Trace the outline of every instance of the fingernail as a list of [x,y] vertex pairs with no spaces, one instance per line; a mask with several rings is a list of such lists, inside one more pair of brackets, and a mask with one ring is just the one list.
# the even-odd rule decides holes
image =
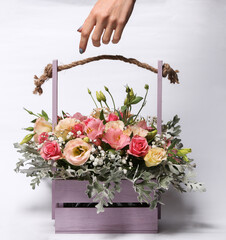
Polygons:
[[81,54],[84,52],[82,48],[79,48],[80,55]]
[[81,26],[76,30],[79,32],[81,31],[83,25]]

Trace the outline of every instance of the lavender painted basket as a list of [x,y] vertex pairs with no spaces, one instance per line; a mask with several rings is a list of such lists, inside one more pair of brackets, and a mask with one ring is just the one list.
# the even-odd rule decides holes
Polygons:
[[[161,210],[160,206],[152,210],[145,204],[139,204],[137,198],[138,194],[133,190],[132,183],[126,180],[121,183],[121,192],[116,194],[114,201],[115,207],[106,207],[104,213],[97,214],[96,209],[92,204],[92,200],[85,194],[87,182],[85,181],[69,180],[52,180],[52,219],[55,219],[55,232],[58,233],[158,233],[158,221],[161,217]],[[52,75],[53,79],[52,88],[52,113],[53,129],[57,123],[58,95],[58,61],[54,59],[52,67]],[[162,108],[162,61],[158,61],[158,73],[157,78],[158,82],[157,87],[157,129],[159,134],[161,134]],[[85,207],[88,203],[92,207]]]
[[[130,207],[106,207],[104,213],[96,214],[96,207],[67,207],[75,203],[91,203],[92,201],[85,193],[87,183],[86,181],[68,180],[53,180],[52,185],[52,218],[55,219],[55,229],[56,233],[158,233],[158,220],[160,217],[160,207],[150,210],[148,206]],[[131,182],[124,180],[121,185],[121,192],[115,194],[114,203],[127,203],[138,203],[137,197],[137,193],[133,190]]]

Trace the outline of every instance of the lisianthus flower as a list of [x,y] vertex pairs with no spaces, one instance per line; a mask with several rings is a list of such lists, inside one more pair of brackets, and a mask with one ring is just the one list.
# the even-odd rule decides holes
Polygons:
[[112,113],[111,112],[108,116],[106,121],[108,122],[112,121],[116,121],[120,119],[119,118],[116,114]]
[[149,148],[148,143],[146,139],[146,138],[136,135],[131,139],[131,141],[129,146],[129,150],[127,150],[128,153],[134,156],[139,157],[144,157],[148,152]]
[[38,139],[39,135],[43,132],[51,132],[52,130],[52,125],[42,117],[40,118],[38,118],[35,123],[34,126],[34,131],[36,134],[34,136],[34,140],[37,144],[38,143]]
[[150,126],[147,126],[147,122],[144,120],[142,120],[137,123],[135,125],[149,131],[153,131],[151,130],[155,129]]
[[46,160],[56,160],[60,159],[62,154],[58,143],[55,141],[46,141],[42,146],[40,152],[41,157]]
[[104,118],[105,117],[106,118],[110,113],[110,109],[105,107],[101,108],[97,108],[93,109],[92,114],[91,112],[91,117],[99,119],[100,118],[100,114],[103,109]]
[[94,118],[88,118],[88,119],[84,121],[84,122],[86,126],[85,127],[85,131],[88,137],[92,140],[94,140],[100,138],[102,136],[104,129],[105,128],[102,120]]
[[66,144],[63,152],[63,156],[67,162],[68,161],[71,164],[77,166],[83,165],[89,158],[90,156],[91,149],[91,145],[85,142],[81,139],[80,138],[76,138],[76,139],[71,140]]
[[118,129],[123,130],[124,128],[124,123],[122,121],[118,120],[116,121],[111,121],[106,123],[105,126],[105,131],[106,131],[111,128],[116,129]]
[[164,160],[166,160],[167,156],[166,151],[162,148],[157,147],[155,148],[150,148],[147,154],[144,158],[145,164],[148,168],[149,167],[155,166],[159,164]]
[[132,125],[132,126],[129,125],[125,131],[124,129],[124,134],[127,134],[125,135],[130,136],[133,132],[134,137],[136,135],[143,137],[146,137],[148,133],[148,131],[136,125]]
[[76,120],[72,118],[66,118],[61,120],[60,120],[56,127],[55,127],[54,131],[55,135],[59,138],[60,137],[62,137],[65,141],[67,138],[68,133],[72,131],[73,128],[76,123]]
[[124,134],[123,135],[123,131],[119,129],[109,128],[105,133],[102,139],[102,141],[106,142],[107,143],[114,149],[119,150],[123,148],[128,145],[129,145],[130,141],[130,137]]
[[71,117],[74,118],[82,122],[83,121],[87,119],[87,117],[82,115],[81,113],[77,112]]

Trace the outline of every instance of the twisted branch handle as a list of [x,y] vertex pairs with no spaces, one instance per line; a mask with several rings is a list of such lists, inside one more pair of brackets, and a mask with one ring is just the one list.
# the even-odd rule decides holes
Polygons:
[[[97,61],[105,59],[112,60],[118,60],[132,64],[136,65],[139,67],[146,69],[155,73],[159,73],[157,69],[145,63],[141,63],[141,62],[133,58],[127,58],[123,56],[119,55],[101,55],[93,57],[73,62],[69,64],[58,66],[57,70],[58,72],[75,67],[79,65],[83,65],[90,62]],[[33,92],[35,94],[39,93],[40,96],[43,92],[42,86],[46,80],[47,81],[50,78],[52,78],[52,64],[48,64],[45,68],[43,74],[38,78],[35,74],[34,79],[34,83],[36,87],[35,88]],[[171,83],[179,83],[178,75],[176,74],[180,71],[176,70],[173,70],[170,66],[169,64],[165,63],[164,65],[163,63],[162,75],[163,77],[167,77],[167,75],[170,82]]]

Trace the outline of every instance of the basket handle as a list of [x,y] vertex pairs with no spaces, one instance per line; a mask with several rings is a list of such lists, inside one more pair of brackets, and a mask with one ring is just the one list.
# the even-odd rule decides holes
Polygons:
[[[52,114],[52,125],[53,131],[57,124],[57,120],[58,104],[58,60],[53,60],[52,69]],[[162,130],[161,124],[162,122],[162,75],[163,61],[158,61],[157,81],[157,131],[161,136]]]
[[[98,56],[92,57],[85,59],[73,62],[70,64],[62,65],[57,67],[57,71],[59,72],[63,70],[69,69],[75,67],[79,65],[83,65],[90,62],[102,60],[106,59],[111,60],[117,60],[125,62],[136,65],[139,67],[146,69],[155,73],[158,73],[158,69],[155,68],[145,63],[143,63],[133,58],[127,58],[123,56],[119,55],[100,55]],[[34,83],[36,87],[35,88],[33,92],[35,94],[39,93],[40,96],[43,92],[42,86],[46,80],[47,81],[50,78],[52,78],[52,72],[53,72],[52,68],[52,64],[48,64],[45,68],[43,74],[38,78],[35,74],[34,79]],[[179,83],[178,77],[177,73],[180,71],[176,70],[173,70],[168,63],[164,63],[162,67],[162,75],[163,77],[167,77],[170,81],[170,83]]]

